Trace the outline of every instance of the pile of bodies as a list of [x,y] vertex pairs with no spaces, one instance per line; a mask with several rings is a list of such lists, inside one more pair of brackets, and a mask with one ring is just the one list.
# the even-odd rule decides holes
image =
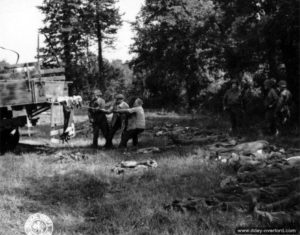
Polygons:
[[200,130],[196,127],[183,127],[176,124],[166,123],[162,126],[156,126],[153,128],[154,134],[154,135],[158,137],[159,136],[166,136],[172,134],[177,134],[190,132],[192,134],[197,135],[198,132],[200,135]]
[[231,211],[252,214],[254,218],[258,218],[265,224],[270,224],[278,226],[287,225],[295,225],[300,228],[300,156],[288,157],[283,149],[279,149],[271,145],[266,141],[256,141],[237,145],[231,144],[221,143],[208,146],[211,151],[216,151],[216,156],[215,161],[220,161],[231,174],[226,176],[221,182],[219,187],[215,190],[212,195],[207,197],[191,198],[173,201],[170,205],[165,206],[166,209],[173,209],[179,211],[198,211],[204,208],[211,210]]
[[159,127],[155,127],[153,128],[154,134],[156,137],[163,136],[167,136],[171,139],[174,144],[181,145],[202,144],[206,144],[212,142],[220,141],[222,140],[226,140],[226,136],[224,134],[220,134],[210,130],[205,130],[195,127],[185,126],[187,127],[180,126],[176,124],[165,123],[163,126]]

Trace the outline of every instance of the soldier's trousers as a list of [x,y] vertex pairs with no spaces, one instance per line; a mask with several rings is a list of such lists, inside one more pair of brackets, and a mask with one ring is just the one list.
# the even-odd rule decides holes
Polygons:
[[93,124],[93,146],[97,146],[98,144],[98,140],[100,129],[102,133],[104,138],[105,138],[106,142],[105,146],[108,147],[110,147],[111,143],[110,144],[109,133],[110,135],[109,125],[105,114],[99,114],[95,119],[94,123]]
[[277,120],[276,113],[274,109],[267,109],[265,115],[265,119],[266,125],[265,123],[267,130],[268,134],[271,134],[272,135],[276,133],[277,127]]
[[131,138],[133,142],[133,146],[137,146],[138,144],[138,135],[144,131],[144,129],[134,129],[132,130],[124,130],[122,134],[121,141],[120,145],[119,146],[120,148],[125,147],[127,147],[127,143]]
[[115,134],[118,130],[122,128],[122,121],[123,121],[121,117],[122,116],[117,116],[115,120],[114,120],[110,129],[109,138],[108,142],[112,144],[112,141]]
[[228,109],[228,113],[230,118],[231,126],[233,131],[236,131],[238,127],[241,127],[242,117],[242,111],[240,107],[236,106],[233,106]]

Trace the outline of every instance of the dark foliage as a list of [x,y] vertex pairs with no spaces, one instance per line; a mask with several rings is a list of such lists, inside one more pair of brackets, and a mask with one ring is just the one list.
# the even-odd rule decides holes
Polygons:
[[[255,81],[255,86],[261,86],[265,79],[273,77],[278,81],[282,79],[287,80],[289,89],[293,92],[295,104],[299,104],[299,6],[300,0],[285,1],[259,0],[246,2],[242,0],[227,1],[223,0],[186,0],[182,1],[172,0],[147,0],[134,25],[137,35],[131,50],[138,55],[131,63],[134,71],[143,86],[142,91],[147,91],[148,97],[155,100],[161,99],[160,104],[164,106],[169,106],[173,104],[186,104],[190,107],[197,107],[208,85],[224,78],[224,76],[215,76],[220,71],[224,71],[226,79],[238,79],[241,83],[245,73],[251,74],[251,82]],[[257,75],[261,70],[265,71],[259,80]],[[278,68],[285,66],[283,70]]]

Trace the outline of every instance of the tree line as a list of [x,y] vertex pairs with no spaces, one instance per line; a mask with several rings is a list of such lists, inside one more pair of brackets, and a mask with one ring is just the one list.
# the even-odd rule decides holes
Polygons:
[[[89,89],[99,87],[104,93],[112,79],[118,79],[120,75],[118,73],[118,68],[113,67],[108,61],[103,59],[103,46],[112,46],[114,40],[114,36],[121,25],[121,16],[114,0],[44,0],[42,5],[38,7],[44,15],[44,26],[40,31],[45,37],[45,47],[40,49],[40,56],[45,66],[57,65],[58,64],[65,66],[66,79],[74,81],[74,90],[84,88]],[[98,53],[97,55],[90,50],[91,46],[96,46]]]
[[[142,94],[150,103],[165,107],[173,105],[183,106],[190,109],[198,107],[209,92],[212,84],[219,85],[221,80],[225,82],[237,78],[242,84],[249,83],[254,90],[263,83],[265,79],[287,80],[288,86],[292,93],[297,107],[299,107],[299,26],[300,0],[254,0],[250,1],[234,0],[146,0],[140,12],[132,26],[135,32],[135,36],[131,51],[135,55],[129,64],[132,71],[131,78],[137,81],[129,88],[123,88]],[[66,65],[66,78],[76,80],[76,84],[86,83],[93,86],[97,86],[104,91],[109,87],[108,76],[114,77],[109,64],[105,63],[102,55],[103,45],[112,46],[116,32],[122,23],[121,16],[115,0],[44,0],[43,5],[39,7],[45,16],[44,20],[45,26],[40,30],[46,37],[46,47],[41,50],[46,64],[50,64],[59,61]],[[89,49],[93,45],[97,45],[98,53],[94,54]],[[114,84],[118,86],[118,77]],[[279,69],[285,67],[284,73]]]
[[[180,103],[184,102],[190,107],[196,107],[201,101],[201,93],[210,83],[222,78],[226,80],[237,79],[241,82],[245,74],[249,75],[254,78],[260,77],[258,84],[262,84],[261,80],[272,78],[277,80],[286,79],[297,103],[299,106],[299,6],[300,0],[287,1],[283,0],[256,0],[252,1],[234,0],[147,0],[144,5],[134,25],[137,35],[131,49],[137,56],[131,63],[134,72],[144,80],[144,87],[148,94],[154,98],[160,97],[163,104],[175,102]],[[283,65],[286,69],[286,73],[282,74],[279,68]]]

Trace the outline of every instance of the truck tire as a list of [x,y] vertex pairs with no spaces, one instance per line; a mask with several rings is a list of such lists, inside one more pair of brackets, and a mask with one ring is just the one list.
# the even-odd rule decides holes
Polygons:
[[19,142],[20,136],[20,134],[18,129],[17,127],[14,131],[13,129],[14,133],[10,132],[8,135],[7,145],[8,150],[14,150]]
[[11,130],[12,131],[6,130],[0,132],[0,153],[3,154],[7,151],[9,151],[14,150],[17,145],[19,142],[20,136],[18,128],[17,129]]
[[4,131],[1,131],[0,134],[0,153],[1,155],[5,153],[6,149],[6,139]]

